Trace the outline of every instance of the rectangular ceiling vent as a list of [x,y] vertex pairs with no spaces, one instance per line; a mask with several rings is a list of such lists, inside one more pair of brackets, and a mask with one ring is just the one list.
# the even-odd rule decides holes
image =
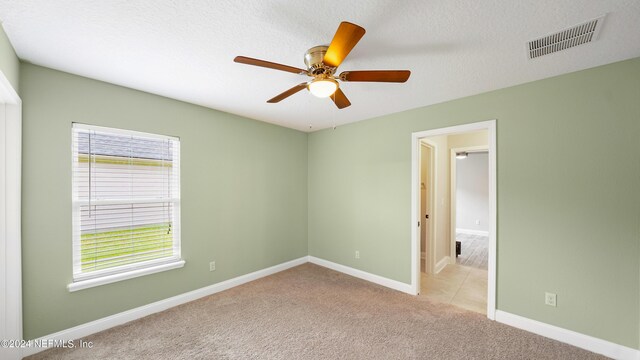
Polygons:
[[533,59],[583,44],[591,42],[596,40],[602,26],[605,15],[603,16],[547,36],[528,42],[527,46],[529,59]]

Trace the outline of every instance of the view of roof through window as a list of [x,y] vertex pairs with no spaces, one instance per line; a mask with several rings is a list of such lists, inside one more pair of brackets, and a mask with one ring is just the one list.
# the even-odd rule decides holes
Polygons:
[[135,136],[98,133],[80,132],[78,135],[78,153],[87,154],[108,156],[121,157],[133,157],[143,159],[161,160],[170,161],[173,157],[172,148],[168,140],[148,138],[143,138]]

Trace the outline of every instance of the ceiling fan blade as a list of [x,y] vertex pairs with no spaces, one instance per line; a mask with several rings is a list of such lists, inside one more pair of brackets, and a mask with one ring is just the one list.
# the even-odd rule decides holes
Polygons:
[[293,67],[281,64],[271,62],[242,56],[238,56],[234,58],[234,62],[251,65],[268,68],[289,72],[299,74],[306,75],[307,71],[303,69]]
[[338,108],[341,109],[345,108],[351,105],[350,101],[348,99],[345,94],[344,94],[340,88],[338,88],[335,93],[331,96],[331,98]]
[[286,91],[282,93],[267,101],[267,103],[277,103],[286,98],[306,88],[308,83],[304,82],[306,83],[301,83]]
[[407,81],[411,73],[409,70],[366,70],[364,71],[346,71],[341,73],[339,77],[342,81],[361,82],[395,82],[402,83]]
[[333,67],[338,67],[363,36],[365,33],[365,29],[357,25],[347,22],[342,22],[339,26],[335,35],[328,48],[326,54],[325,52],[323,63],[328,66]]

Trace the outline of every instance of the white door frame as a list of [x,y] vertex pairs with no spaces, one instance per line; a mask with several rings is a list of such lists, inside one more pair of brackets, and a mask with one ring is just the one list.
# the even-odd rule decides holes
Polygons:
[[496,119],[480,122],[412,133],[411,140],[411,239],[412,266],[411,281],[411,289],[414,294],[419,294],[420,288],[420,236],[417,222],[420,218],[419,199],[420,190],[419,167],[419,153],[420,139],[427,137],[455,134],[481,130],[488,130],[489,166],[489,234],[488,267],[487,312],[487,318],[495,320],[496,302],[496,207],[497,192],[496,183]]
[[[0,340],[22,340],[22,301],[21,286],[22,282],[21,273],[21,141],[22,135],[21,100],[5,76],[0,71],[0,220],[0,320]],[[22,359],[22,348],[12,348],[0,347],[0,359]]]
[[456,241],[457,219],[457,171],[456,152],[473,152],[488,151],[488,145],[482,145],[480,146],[470,146],[466,147],[452,148],[450,152],[450,244],[451,264],[456,263],[456,257],[453,255],[456,254]]
[[[437,168],[435,164],[438,148],[435,143],[428,139],[422,139],[421,144],[419,141],[419,146],[424,146],[430,148],[430,160],[429,164],[428,175],[431,179],[429,188],[426,190],[428,195],[427,198],[429,205],[430,212],[429,217],[429,227],[427,235],[427,240],[425,244],[426,249],[419,249],[421,250],[425,250],[425,268],[430,275],[435,273],[436,258],[435,253],[435,237],[437,225],[436,218],[437,220],[437,211],[434,200],[436,195],[437,173]],[[420,222],[420,226],[423,226],[425,219],[422,219],[422,210],[418,201],[418,217]],[[418,169],[418,178],[420,174],[421,160]],[[419,232],[418,237],[422,236]]]

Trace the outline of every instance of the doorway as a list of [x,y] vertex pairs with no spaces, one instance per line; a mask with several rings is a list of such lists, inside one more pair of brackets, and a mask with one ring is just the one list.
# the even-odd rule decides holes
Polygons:
[[488,270],[489,216],[488,155],[488,146],[480,145],[451,148],[450,175],[451,187],[451,251],[456,254],[455,263],[459,265],[486,271]]
[[[22,340],[21,258],[21,209],[20,205],[21,195],[21,100],[5,76],[0,71],[0,320],[0,339]],[[0,347],[0,359],[21,359],[22,352],[20,347]]]
[[[484,135],[488,161],[488,182],[489,214],[484,225],[488,225],[487,269],[483,276],[486,290],[486,316],[492,320],[495,316],[496,241],[496,200],[495,163],[496,151],[495,120],[412,133],[412,266],[412,289],[417,295],[422,291],[427,294],[427,289],[421,287],[422,283],[434,282],[435,277],[446,277],[462,283],[474,280],[469,268],[456,265],[455,228],[451,220],[455,223],[455,216],[450,215],[455,207],[451,205],[455,190],[451,192],[450,157],[452,150],[462,148],[462,139],[467,138],[476,133]],[[425,181],[422,157],[424,150],[423,144],[431,145],[430,181]],[[443,298],[449,296],[451,301],[454,297],[451,292],[460,290],[442,290]],[[423,247],[426,253],[424,264],[420,261]],[[423,189],[423,182],[425,188],[430,184],[432,189],[431,194],[428,189]],[[423,196],[423,191],[433,196]],[[424,222],[428,213],[429,217],[427,224]],[[444,283],[447,279],[437,279]],[[423,206],[429,211],[424,212]]]

